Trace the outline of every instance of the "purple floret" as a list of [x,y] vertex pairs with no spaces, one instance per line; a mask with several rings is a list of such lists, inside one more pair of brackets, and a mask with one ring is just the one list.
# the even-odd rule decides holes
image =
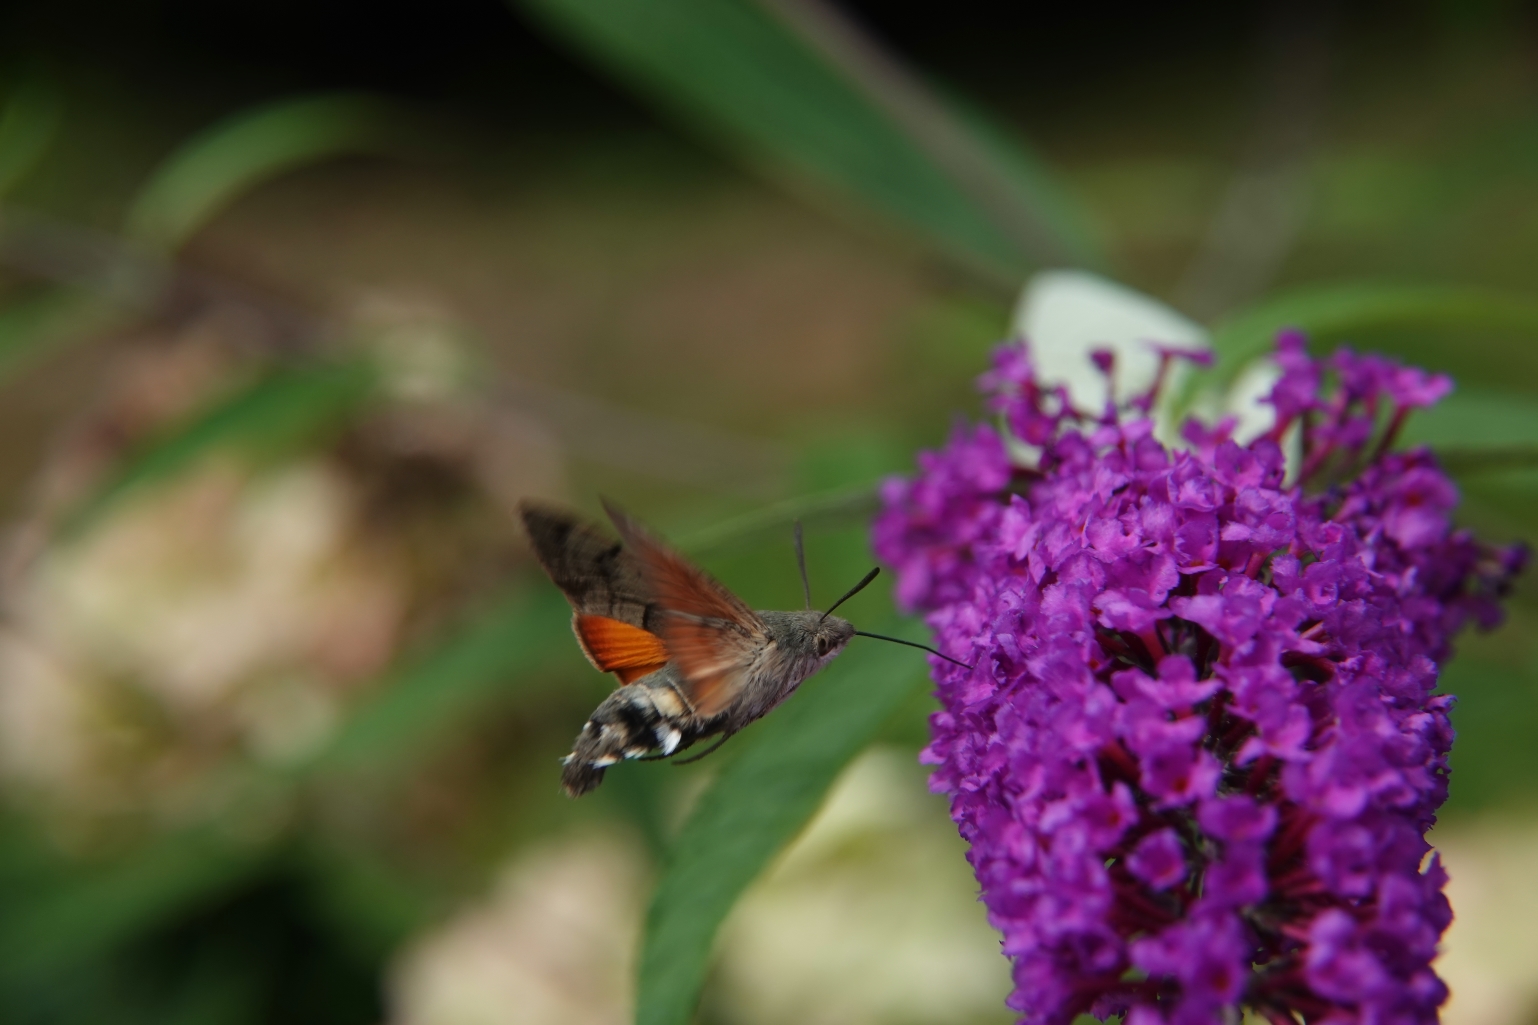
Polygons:
[[[898,569],[898,601],[926,613],[942,650],[976,669],[932,660],[942,709],[931,717],[931,787],[947,795],[1016,981],[1009,1003],[1025,1022],[1062,1025],[1081,1013],[1126,1016],[1127,1025],[1223,1023],[1244,1007],[1274,1022],[1434,1023],[1447,991],[1429,966],[1451,914],[1425,835],[1447,793],[1451,697],[1432,694],[1453,634],[1469,621],[1491,626],[1521,553],[1487,548],[1450,524],[1457,493],[1428,450],[1390,451],[1405,414],[1446,394],[1449,381],[1371,354],[1310,358],[1299,334],[1279,337],[1274,429],[1246,446],[1232,440],[1230,423],[1185,426],[1186,450],[1169,450],[1152,435],[1152,393],[1105,411],[1074,410],[1064,390],[1038,384],[1024,346],[1004,346],[981,382],[1001,427],[959,428],[944,449],[920,455],[918,476],[888,482],[873,537],[878,554]],[[1298,483],[1288,479],[1283,444],[1295,430],[1302,436]]]

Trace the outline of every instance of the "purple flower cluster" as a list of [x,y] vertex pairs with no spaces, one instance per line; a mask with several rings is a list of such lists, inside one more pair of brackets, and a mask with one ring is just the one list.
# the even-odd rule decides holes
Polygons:
[[[1243,1007],[1277,1022],[1434,1023],[1447,989],[1429,966],[1451,914],[1425,834],[1446,796],[1450,696],[1432,695],[1451,635],[1470,619],[1493,625],[1504,584],[1520,567],[1521,553],[1487,549],[1448,523],[1457,494],[1428,451],[1388,451],[1403,416],[1448,392],[1448,379],[1347,350],[1316,362],[1295,334],[1279,339],[1275,428],[1247,446],[1234,442],[1232,422],[1185,425],[1186,449],[1169,450],[1152,436],[1152,393],[1094,415],[1073,409],[1067,391],[1038,384],[1023,345],[1003,347],[981,384],[1017,452],[994,427],[960,428],[941,451],[921,454],[916,478],[889,481],[875,528],[876,552],[898,569],[900,603],[927,612],[942,649],[975,669],[933,660],[942,710],[932,717],[932,787],[949,795],[991,918],[1015,967],[1011,1005],[1030,1023],[1068,1023],[1076,1014],[1125,1015],[1126,1025],[1231,1023]],[[1300,484],[1287,481],[1282,442],[1301,433]],[[1037,466],[1020,466],[1023,448],[1041,452]]]

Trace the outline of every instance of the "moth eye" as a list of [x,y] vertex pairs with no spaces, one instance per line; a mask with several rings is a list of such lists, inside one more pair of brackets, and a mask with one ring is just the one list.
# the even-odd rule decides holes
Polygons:
[[829,640],[825,637],[818,637],[815,642],[815,646],[816,654],[820,657],[826,655],[829,649]]

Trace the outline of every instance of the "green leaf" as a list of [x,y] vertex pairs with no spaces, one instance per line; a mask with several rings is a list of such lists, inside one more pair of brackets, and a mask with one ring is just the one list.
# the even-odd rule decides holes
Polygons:
[[63,527],[66,534],[79,533],[111,505],[133,491],[181,472],[212,450],[222,446],[238,445],[266,452],[285,450],[313,440],[315,436],[336,425],[373,396],[376,377],[371,364],[358,361],[342,363],[323,363],[279,369],[228,396],[159,437],[133,455],[113,478],[69,514]]
[[1456,476],[1538,468],[1538,397],[1460,386],[1430,409],[1419,410],[1408,419],[1400,437],[1404,445],[1431,444],[1444,469]]
[[119,310],[91,295],[73,288],[60,287],[44,290],[16,300],[0,309],[0,382],[4,382],[45,354],[59,347],[116,323],[123,316]]
[[794,522],[800,520],[809,528],[827,523],[840,523],[867,517],[878,508],[876,489],[873,485],[862,484],[829,492],[785,500],[686,535],[680,542],[681,548],[696,554],[759,541],[776,532],[787,538]]
[[1263,302],[1218,324],[1211,336],[1218,363],[1214,371],[1223,382],[1231,382],[1251,360],[1270,351],[1277,331],[1292,326],[1319,337],[1336,337],[1353,332],[1393,327],[1498,330],[1538,339],[1538,299],[1482,288],[1372,284],[1314,286],[1297,290]]
[[788,184],[858,202],[907,227],[934,246],[1013,289],[1026,269],[1042,263],[1099,263],[1085,232],[1063,228],[1086,222],[1017,143],[1006,151],[1001,134],[983,131],[926,90],[868,41],[824,13],[796,5],[745,0],[523,0],[523,5],[636,90]]
[[[642,940],[636,1025],[688,1025],[708,968],[712,944],[718,927],[746,887],[810,820],[841,770],[860,751],[917,684],[923,669],[922,657],[909,649],[872,643],[844,653],[832,666],[806,683],[797,694],[736,741],[744,747],[700,799],[673,844],[652,901]],[[893,632],[899,625],[893,621],[881,632]]]
[[36,167],[52,141],[61,119],[62,103],[56,92],[39,83],[25,83],[14,90],[0,112],[0,196],[6,195]]
[[1439,462],[1453,476],[1464,476],[1480,473],[1538,469],[1538,442],[1478,448],[1438,448],[1436,452]]
[[542,587],[532,595],[522,588],[502,598],[467,626],[392,672],[372,690],[372,696],[352,715],[332,744],[308,769],[317,772],[351,769],[387,760],[401,761],[419,752],[425,744],[490,695],[510,690],[554,666],[579,664],[578,650],[569,630],[570,607],[554,588]]
[[1458,696],[1451,717],[1458,736],[1450,757],[1452,766],[1449,813],[1458,814],[1487,810],[1493,806],[1525,811],[1532,807],[1531,782],[1538,773],[1538,746],[1531,742],[1538,725],[1538,664],[1529,646],[1507,635],[1518,634],[1535,626],[1530,616],[1513,615],[1512,622],[1493,635],[1465,635],[1459,642],[1460,653],[1440,673],[1439,690]]
[[[970,132],[1000,173],[1010,179],[1019,194],[1017,202],[1027,204],[1057,238],[1064,257],[1054,258],[1044,251],[1039,262],[1051,266],[1069,265],[1108,271],[1109,261],[1089,211],[1082,206],[1062,179],[1058,178],[1048,163],[1028,146],[1023,138],[983,110],[959,97],[952,95],[946,101],[956,117]],[[1017,296],[1018,282],[1014,282],[1008,297],[1012,300]]]
[[1430,444],[1437,447],[1468,449],[1505,448],[1538,442],[1538,397],[1465,386],[1459,382],[1453,392],[1429,409],[1416,411],[1407,421],[1402,436],[1407,444]]
[[184,144],[164,162],[138,196],[127,216],[125,234],[143,245],[162,252],[174,251],[236,198],[268,180],[305,165],[347,154],[392,152],[400,149],[409,132],[401,112],[380,98],[358,94],[335,94],[286,100],[237,115],[209,129]]

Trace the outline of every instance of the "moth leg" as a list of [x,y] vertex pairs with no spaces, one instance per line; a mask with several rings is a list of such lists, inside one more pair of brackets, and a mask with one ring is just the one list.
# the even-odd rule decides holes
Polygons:
[[671,763],[676,766],[680,766],[690,764],[696,762],[713,753],[721,747],[733,734],[729,732],[723,734],[714,744],[702,752],[685,759],[675,760]]

